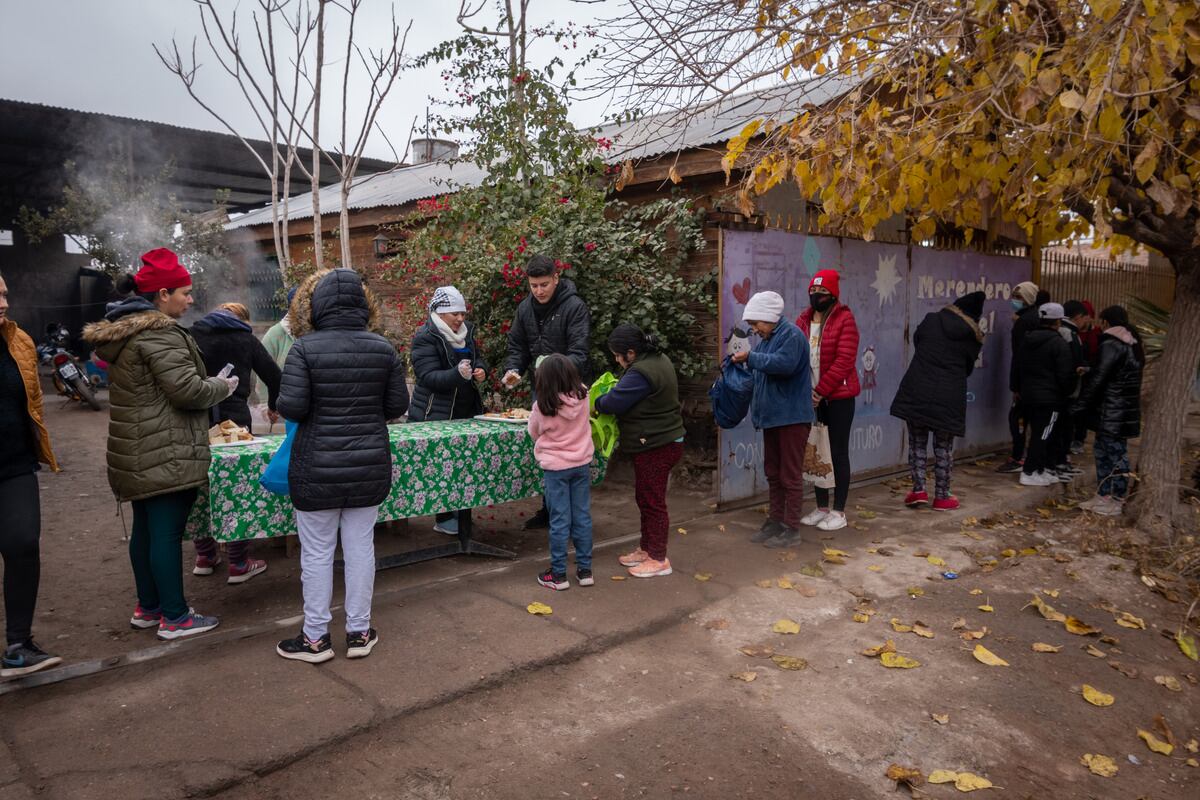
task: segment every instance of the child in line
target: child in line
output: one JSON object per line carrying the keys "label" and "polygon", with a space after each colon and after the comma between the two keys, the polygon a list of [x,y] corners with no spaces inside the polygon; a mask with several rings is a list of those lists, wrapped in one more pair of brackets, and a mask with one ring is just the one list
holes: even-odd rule
{"label": "child in line", "polygon": [[544,472],[544,495],[549,514],[550,568],[538,576],[538,583],[553,590],[565,590],[571,587],[566,577],[568,539],[575,545],[576,578],[581,586],[592,586],[594,582],[591,568],[592,550],[592,523],[590,511],[590,466],[594,453],[588,409],[588,390],[582,383],[578,370],[569,358],[560,354],[548,355],[536,368],[534,386],[536,399],[528,423],[528,431],[533,440],[536,460]]}
{"label": "child in line", "polygon": [[608,346],[618,364],[626,371],[611,392],[596,398],[596,412],[615,415],[618,419],[621,451],[632,456],[635,476],[635,499],[641,516],[641,541],[636,551],[620,556],[619,562],[628,568],[631,576],[641,578],[671,575],[672,569],[667,554],[669,516],[666,499],[667,485],[671,469],[682,459],[684,431],[675,367],[660,350],[658,340],[631,323],[616,326],[608,339]]}

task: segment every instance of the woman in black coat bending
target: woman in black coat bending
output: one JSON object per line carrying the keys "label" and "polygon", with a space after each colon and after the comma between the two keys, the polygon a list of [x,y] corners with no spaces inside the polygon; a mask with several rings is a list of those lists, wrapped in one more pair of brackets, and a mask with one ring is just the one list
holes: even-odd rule
{"label": "woman in black coat bending", "polygon": [[[416,383],[409,412],[409,422],[469,419],[483,412],[483,407],[478,386],[488,378],[487,366],[476,344],[474,325],[466,321],[467,307],[463,296],[453,285],[436,289],[429,305],[430,317],[414,336],[411,348],[411,360]],[[458,517],[453,511],[437,515],[434,530],[449,535],[458,535]]]}
{"label": "woman in black coat bending", "polygon": [[979,324],[985,298],[984,292],[973,292],[958,299],[951,305],[927,315],[917,329],[913,339],[915,352],[891,406],[890,414],[907,422],[909,441],[909,460],[913,489],[905,499],[906,506],[917,507],[930,502],[925,487],[928,440],[931,432],[934,440],[936,490],[933,508],[942,512],[957,509],[960,503],[950,492],[953,438],[965,434],[967,379],[972,373],[983,342],[983,334]]}

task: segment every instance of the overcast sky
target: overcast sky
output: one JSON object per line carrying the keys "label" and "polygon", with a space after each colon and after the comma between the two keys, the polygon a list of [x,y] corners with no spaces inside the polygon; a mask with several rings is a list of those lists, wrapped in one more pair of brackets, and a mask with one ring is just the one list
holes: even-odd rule
{"label": "overcast sky", "polygon": [[[185,47],[201,32],[193,0],[0,0],[0,97],[220,131],[222,127],[189,98],[177,77],[162,67],[151,44],[168,45],[174,36]],[[423,118],[431,91],[440,91],[442,82],[435,69],[424,73],[406,72],[387,100],[379,120],[398,150],[403,148],[415,115]],[[413,18],[408,51],[414,55],[460,33],[455,21],[458,0],[395,0],[395,14],[402,27]],[[239,93],[204,48],[201,37],[199,55],[203,65],[197,81],[198,91],[239,129],[259,139],[262,135]],[[564,0],[533,0],[530,13],[539,21],[588,23],[610,10],[617,0],[588,5]],[[365,0],[358,25],[367,35],[364,44],[378,47],[390,24],[390,0]],[[599,123],[606,110],[598,101],[573,106],[572,117],[579,124]],[[243,17],[259,4],[254,0],[218,0],[219,7],[229,10],[240,7]],[[391,151],[381,137],[374,137],[366,155],[389,159]],[[337,110],[329,104],[323,112],[328,120]],[[340,82],[340,63],[332,68]],[[366,92],[364,80],[359,86],[359,97]]]}

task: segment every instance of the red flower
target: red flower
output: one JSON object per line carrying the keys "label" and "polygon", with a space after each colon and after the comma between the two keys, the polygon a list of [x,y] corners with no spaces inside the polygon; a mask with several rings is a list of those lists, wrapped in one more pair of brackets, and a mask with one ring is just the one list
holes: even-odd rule
{"label": "red flower", "polygon": [[562,204],[566,204],[570,202],[570,198],[568,197],[561,197],[559,201],[561,205]]}
{"label": "red flower", "polygon": [[590,252],[594,251],[597,246],[594,242],[589,242],[584,245],[585,251]]}

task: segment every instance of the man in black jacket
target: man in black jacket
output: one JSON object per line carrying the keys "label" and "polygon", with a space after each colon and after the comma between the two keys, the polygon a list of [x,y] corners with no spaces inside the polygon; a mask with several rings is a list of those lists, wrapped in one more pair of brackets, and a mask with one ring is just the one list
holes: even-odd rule
{"label": "man in black jacket", "polygon": [[[1081,381],[1077,379],[1075,389],[1068,397],[1064,398],[1060,413],[1061,422],[1056,426],[1052,449],[1047,458],[1053,471],[1069,479],[1083,472],[1070,464],[1069,456],[1073,437],[1076,429],[1075,419],[1071,412],[1071,406],[1079,394]],[[1082,317],[1086,317],[1086,310],[1079,300],[1071,300],[1063,304],[1064,314],[1059,333],[1069,345],[1076,374],[1080,379],[1087,371],[1087,359],[1076,321]]]}
{"label": "man in black jacket", "polygon": [[1041,292],[1033,282],[1023,282],[1014,287],[1011,299],[1015,318],[1011,332],[1010,363],[1010,390],[1013,396],[1008,417],[1012,446],[1011,457],[996,470],[1002,473],[1016,473],[1022,470],[1025,453],[1028,423],[1017,388],[1018,359],[1022,343],[1027,334],[1038,327],[1038,311]]}
{"label": "man in black jacket", "polygon": [[[518,306],[515,318],[508,335],[508,351],[502,383],[510,388],[516,385],[524,374],[543,357],[553,354],[564,354],[574,363],[585,383],[591,381],[590,348],[590,312],[585,302],[577,293],[573,282],[561,276],[555,262],[545,255],[535,255],[527,263],[526,272],[530,293]],[[544,504],[542,509],[525,523],[525,529],[546,528],[550,520]]]}
{"label": "man in black jacket", "polygon": [[1061,304],[1045,303],[1038,311],[1041,326],[1026,335],[1017,356],[1018,364],[1016,387],[1031,436],[1020,481],[1024,486],[1050,486],[1061,479],[1049,470],[1048,456],[1053,443],[1054,432],[1065,402],[1075,390],[1077,377],[1070,347],[1059,332],[1064,313]]}

